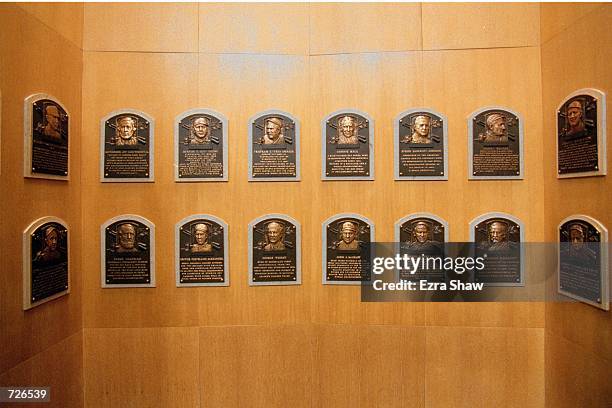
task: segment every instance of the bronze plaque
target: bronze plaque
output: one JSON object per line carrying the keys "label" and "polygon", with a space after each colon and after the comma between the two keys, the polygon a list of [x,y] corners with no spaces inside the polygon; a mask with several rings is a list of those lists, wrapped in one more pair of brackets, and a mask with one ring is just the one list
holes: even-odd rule
{"label": "bronze plaque", "polygon": [[324,120],[322,125],[323,145],[322,153],[323,157],[322,180],[374,180],[374,173],[373,152],[374,148],[373,131],[373,121],[363,113],[355,111],[344,111],[333,114]]}
{"label": "bronze plaque", "polygon": [[355,214],[345,214],[331,218],[323,224],[323,284],[359,284],[364,281],[371,281],[371,245],[373,238],[373,225],[366,219]]}
{"label": "bronze plaque", "polygon": [[153,181],[152,153],[153,145],[153,121],[142,112],[130,111],[125,110],[111,115],[102,121],[102,146],[103,158],[102,169],[102,182],[126,182]]}
{"label": "bronze plaque", "polygon": [[447,128],[446,120],[443,116],[432,111],[420,109],[422,110],[412,110],[400,115],[394,124],[395,128],[395,180],[413,180],[417,179],[444,180],[448,179],[447,172],[447,146],[446,142]]}
{"label": "bronze plaque", "polygon": [[[446,241],[447,228],[442,222],[424,214],[410,217],[400,221],[397,227],[399,231],[400,256],[405,254],[412,257],[419,257],[424,254],[427,257],[444,257],[444,245]],[[421,268],[412,273],[410,270],[404,269],[399,270],[399,280],[418,281],[422,279],[431,282],[445,282],[445,274],[443,269],[427,269]]]}
{"label": "bronze plaque", "polygon": [[219,114],[206,110],[193,110],[180,115],[176,121],[175,134],[176,152],[175,163],[175,181],[227,181],[227,120]]}
{"label": "bronze plaque", "polygon": [[607,230],[596,221],[583,216],[575,216],[566,220],[559,226],[559,263],[558,288],[560,293],[573,298],[603,309],[609,310],[607,274],[607,249],[606,245],[607,237]]}
{"label": "bronze plaque", "polygon": [[482,257],[484,261],[484,269],[480,270],[474,269],[474,282],[482,282],[488,285],[497,286],[523,286],[523,256],[521,246],[523,239],[523,230],[522,223],[515,219],[511,219],[508,215],[500,213],[490,213],[479,217],[471,223],[471,237],[474,243],[475,257]]}
{"label": "bronze plaque", "polygon": [[289,114],[281,111],[267,111],[251,119],[249,123],[249,181],[296,181],[300,180],[299,151],[300,131],[299,122]]}
{"label": "bronze plaque", "polygon": [[249,285],[282,285],[301,284],[301,237],[300,224],[295,220],[287,216],[278,214],[272,214],[256,219],[249,224],[250,235],[249,240]]}
{"label": "bronze plaque", "polygon": [[522,136],[523,138],[522,123],[519,115],[506,109],[496,108],[486,108],[471,115],[469,122],[469,151],[470,179],[522,179],[523,159]]}
{"label": "bronze plaque", "polygon": [[48,95],[36,94],[26,99],[26,118],[27,122],[26,133],[26,146],[25,176],[30,177],[60,179],[67,179],[69,168],[69,118],[67,113],[60,103]]}
{"label": "bronze plaque", "polygon": [[59,221],[48,216],[38,221],[27,231],[29,243],[29,250],[28,259],[24,260],[28,266],[26,281],[29,287],[25,288],[28,298],[24,300],[24,308],[28,309],[67,292],[69,288],[68,229]]}
{"label": "bronze plaque", "polygon": [[177,280],[177,286],[229,286],[228,272],[227,239],[227,224],[218,218],[210,216],[191,216],[177,224],[176,236],[177,252],[176,266]]}
{"label": "bronze plaque", "polygon": [[560,106],[557,112],[557,150],[558,173],[559,177],[575,177],[605,174],[605,150],[605,127],[603,126],[605,105],[604,94],[596,90],[585,89],[573,94]]}
{"label": "bronze plaque", "polygon": [[102,287],[111,287],[142,286],[151,287],[155,286],[154,275],[154,236],[153,225],[144,218],[131,216],[113,218],[102,226],[102,271]]}

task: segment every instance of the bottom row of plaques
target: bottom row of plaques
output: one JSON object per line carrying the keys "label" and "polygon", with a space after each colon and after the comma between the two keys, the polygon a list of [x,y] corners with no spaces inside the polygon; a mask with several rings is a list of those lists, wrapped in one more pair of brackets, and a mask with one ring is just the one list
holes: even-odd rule
{"label": "bottom row of plaques", "polygon": [[[572,216],[560,223],[558,292],[602,308],[608,309],[607,278],[607,230],[596,220],[583,216]],[[101,226],[101,287],[106,288],[129,287],[155,287],[155,225],[145,218],[135,215],[122,215],[109,220]],[[229,286],[228,226],[222,219],[208,215],[194,215],[179,221],[175,229],[175,265],[177,286]],[[68,227],[61,219],[46,216],[32,223],[24,233],[24,310],[69,292],[68,253]],[[249,285],[299,285],[301,281],[301,227],[299,222],[285,214],[267,214],[249,223]],[[322,279],[324,284],[357,284],[371,280],[374,237],[374,224],[363,216],[348,213],[334,216],[324,222],[322,228]],[[473,279],[489,286],[524,286],[524,227],[520,220],[506,213],[487,213],[470,222],[470,241],[474,243],[473,256],[487,258],[487,268]],[[400,219],[395,226],[395,241],[399,255],[444,257],[448,240],[448,223],[433,214],[419,213]],[[433,269],[407,273],[399,271],[398,280],[442,282],[447,278],[443,271]]]}

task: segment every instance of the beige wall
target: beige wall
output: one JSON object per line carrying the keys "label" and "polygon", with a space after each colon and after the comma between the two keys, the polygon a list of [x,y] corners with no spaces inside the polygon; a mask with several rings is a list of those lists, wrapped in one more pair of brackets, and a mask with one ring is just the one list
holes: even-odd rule
{"label": "beige wall", "polygon": [[[150,5],[146,6],[86,4],[84,9],[83,148],[92,159],[82,161],[83,217],[94,228],[117,214],[137,213],[157,224],[157,289],[100,289],[99,242],[83,247],[83,279],[85,402],[92,406],[112,406],[121,400],[144,407],[158,400],[167,406],[347,406],[379,404],[383,406],[542,406],[544,397],[544,308],[537,304],[361,304],[358,287],[322,286],[321,277],[320,223],[337,212],[357,212],[375,221],[377,240],[393,240],[393,222],[411,212],[430,211],[450,221],[452,240],[468,239],[468,221],[486,211],[504,211],[519,217],[527,227],[527,240],[540,242],[544,237],[539,224],[543,217],[539,5],[508,5],[332,4]],[[467,181],[467,115],[483,105],[507,105],[525,117],[525,180],[503,182]],[[401,110],[427,105],[449,116],[450,173],[448,182],[393,182],[392,120]],[[155,117],[155,184],[99,184],[99,119],[122,106],[141,110]],[[213,108],[229,118],[229,183],[173,183],[173,119],[182,111],[196,107]],[[230,288],[175,288],[173,226],[181,218],[201,211],[221,217],[230,224]],[[286,213],[301,222],[303,234],[303,285],[291,287],[249,287],[247,276],[247,225],[252,218],[271,212]],[[302,181],[298,183],[247,183],[247,119],[259,111],[272,108],[289,111],[302,121]],[[320,119],[343,106],[368,112],[375,120],[375,182],[320,182]],[[136,13],[140,23],[128,24]]]}
{"label": "beige wall", "polygon": [[[569,93],[581,88],[593,87],[606,93],[608,98],[607,127],[608,142],[607,149],[608,164],[612,156],[610,98],[612,83],[608,62],[612,59],[612,32],[608,26],[612,15],[612,7],[608,4],[585,4],[580,6],[564,4],[547,4],[542,6],[542,90],[544,134],[544,162],[552,164],[545,167],[544,184],[546,215],[546,240],[553,242],[557,237],[557,227],[560,221],[573,214],[585,214],[597,219],[611,231],[612,227],[612,180],[611,176],[557,180],[555,164],[555,113],[557,107]],[[546,400],[549,407],[602,407],[612,405],[612,384],[610,380],[610,365],[612,361],[612,314],[581,303],[547,303],[545,339],[546,361]]]}
{"label": "beige wall", "polygon": [[[0,12],[0,89],[2,93],[1,165],[0,190],[0,229],[5,239],[0,249],[0,385],[32,385],[52,387],[52,406],[62,407],[83,405],[82,380],[82,273],[80,265],[82,251],[81,240],[81,190],[80,186],[81,152],[81,99],[82,57],[81,42],[82,6],[73,4],[56,7],[45,4],[22,5],[2,4]],[[22,232],[33,221],[48,214],[59,217],[67,222],[69,229],[71,294],[24,312],[22,308]],[[71,162],[69,182],[23,178],[23,123],[24,99],[31,94],[40,92],[55,95],[64,105],[70,114],[70,148]]]}
{"label": "beige wall", "polygon": [[[610,227],[608,178],[558,181],[555,177],[553,111],[561,97],[576,88],[588,86],[610,89],[605,68],[609,55],[590,50],[574,60],[564,57],[564,46],[575,29],[584,34],[593,22],[601,22],[596,37],[604,49],[609,36],[602,21],[611,14],[608,5],[581,4],[577,13],[565,5],[502,4],[89,4],[81,5],[2,5],[0,39],[2,102],[2,191],[11,191],[10,199],[1,201],[2,231],[17,237],[31,220],[51,212],[67,220],[72,227],[73,294],[23,314],[20,307],[21,289],[21,260],[4,254],[20,254],[20,242],[0,247],[2,271],[2,333],[1,383],[55,383],[62,406],[375,406],[504,406],[537,407],[546,406],[598,406],[610,392],[602,374],[609,364],[610,315],[583,305],[544,305],[536,303],[360,303],[359,287],[321,286],[321,222],[337,212],[356,212],[375,221],[377,241],[392,241],[394,221],[412,212],[429,211],[449,221],[451,241],[468,240],[470,219],[489,211],[506,211],[525,222],[527,242],[552,241],[558,221],[573,212],[586,212]],[[29,93],[47,89],[66,103],[72,114],[72,179],[69,184],[21,178],[22,101]],[[522,114],[525,124],[525,179],[513,181],[467,181],[467,114],[486,105],[504,105]],[[157,288],[101,290],[98,227],[107,219],[126,212],[144,216],[156,224]],[[99,119],[121,107],[142,110],[155,118],[155,184],[103,184],[99,182]],[[449,118],[449,181],[434,182],[393,182],[392,120],[402,110],[421,106],[437,109]],[[213,108],[229,118],[229,183],[173,183],[173,120],[180,112],[197,107]],[[173,225],[185,216],[201,212],[219,216],[229,223],[231,287],[175,288]],[[291,287],[249,287],[247,273],[247,224],[253,218],[271,212],[287,213],[302,223],[302,285]],[[345,106],[365,111],[375,119],[375,182],[321,182],[320,119]],[[301,120],[301,183],[247,183],[247,119],[257,112],[272,108],[288,111]],[[47,48],[40,39],[51,37],[56,57],[45,64],[31,62]],[[558,197],[576,189],[597,199],[560,204]],[[530,260],[529,268],[552,268],[550,262]],[[577,382],[588,392],[574,392],[571,386]],[[61,386],[58,373],[71,372]]]}

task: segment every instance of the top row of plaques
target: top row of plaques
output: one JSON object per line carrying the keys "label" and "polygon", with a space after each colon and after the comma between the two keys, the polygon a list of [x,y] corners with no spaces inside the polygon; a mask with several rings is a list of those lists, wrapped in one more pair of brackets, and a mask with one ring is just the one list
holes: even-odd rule
{"label": "top row of plaques", "polygon": [[[605,100],[605,94],[595,89],[583,89],[568,96],[557,111],[557,152],[558,178],[606,175]],[[522,179],[524,174],[523,143],[523,117],[507,108],[486,106],[468,117],[469,179]],[[154,120],[144,112],[124,108],[109,114],[101,120],[100,137],[100,174],[102,182],[150,182],[154,180]],[[228,181],[228,121],[222,114],[208,109],[197,109],[185,112],[176,118],[174,134],[175,158],[175,180],[181,182],[210,181]],[[448,122],[444,114],[423,108],[404,111],[394,120],[394,171],[396,180],[448,180]],[[368,114],[354,109],[346,109],[329,114],[321,123],[322,145],[322,180],[374,180],[374,122]],[[300,121],[287,112],[271,110],[257,114],[248,121],[248,155],[249,181],[300,181]],[[49,95],[37,94],[25,99],[25,149],[24,176],[68,180],[69,158],[69,114],[61,104]]]}

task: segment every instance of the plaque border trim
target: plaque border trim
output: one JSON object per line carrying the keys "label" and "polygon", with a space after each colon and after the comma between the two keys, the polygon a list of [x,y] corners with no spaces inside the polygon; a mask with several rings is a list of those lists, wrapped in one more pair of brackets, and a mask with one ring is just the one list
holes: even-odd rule
{"label": "plaque border trim", "polygon": [[[573,178],[599,176],[603,176],[607,175],[607,163],[606,110],[606,93],[596,88],[582,88],[571,93],[564,98],[555,111],[555,125],[556,167],[558,179],[567,178]],[[588,95],[593,97],[599,102],[597,110],[597,120],[598,166],[599,170],[586,172],[559,174],[559,134],[558,113],[569,99],[579,95]]]}
{"label": "plaque border trim", "polygon": [[[109,219],[100,226],[100,278],[101,288],[122,288],[141,287],[152,288],[156,287],[155,270],[155,225],[147,219],[141,216],[133,214],[123,214]],[[106,271],[105,264],[106,240],[105,229],[112,224],[118,221],[129,221],[131,220],[140,222],[149,227],[150,237],[150,249],[149,253],[150,271],[151,276],[150,283],[146,284],[107,284],[105,281]]]}
{"label": "plaque border trim", "polygon": [[[174,182],[228,182],[228,119],[222,114],[214,110],[206,108],[195,108],[183,112],[176,116],[174,122]],[[222,150],[223,162],[223,177],[213,178],[205,178],[189,177],[179,178],[179,144],[180,122],[188,116],[194,115],[195,114],[203,114],[213,116],[222,123],[223,151]]]}
{"label": "plaque border trim", "polygon": [[[272,213],[263,215],[252,220],[248,225],[248,270],[249,286],[278,286],[301,285],[302,281],[301,268],[301,224],[296,220],[288,215],[277,213]],[[258,223],[268,219],[280,219],[292,223],[296,228],[296,281],[292,282],[286,281],[278,281],[254,282],[252,273],[253,263],[252,259],[253,253],[253,239],[252,228]]]}
{"label": "plaque border trim", "polygon": [[470,221],[469,226],[469,241],[475,244],[475,234],[474,230],[477,224],[492,218],[505,218],[517,224],[520,229],[519,233],[520,245],[520,281],[516,283],[503,282],[499,283],[484,283],[484,287],[525,287],[525,251],[524,247],[525,239],[525,227],[523,222],[518,218],[510,214],[502,212],[489,212],[480,215]]}
{"label": "plaque border trim", "polygon": [[[175,224],[175,269],[176,287],[191,287],[208,286],[225,287],[230,286],[229,261],[228,239],[229,231],[229,225],[223,220],[215,216],[207,214],[193,214],[182,219]],[[223,245],[224,259],[224,282],[198,283],[180,283],[180,227],[189,222],[202,219],[205,220],[209,220],[221,225],[224,229]]]}
{"label": "plaque border trim", "polygon": [[[301,170],[300,153],[301,131],[301,123],[295,116],[285,111],[273,109],[262,111],[250,117],[247,124],[248,132],[248,182],[273,181],[287,181],[294,182],[301,181]],[[254,178],[252,174],[252,169],[253,165],[252,160],[252,144],[253,134],[252,125],[255,120],[263,116],[271,115],[276,114],[288,117],[294,122],[295,126],[295,143],[294,141],[296,160],[296,177],[260,177]]]}
{"label": "plaque border trim", "polygon": [[[524,119],[522,115],[515,110],[502,106],[485,106],[474,111],[467,117],[468,125],[468,180],[521,180],[525,178],[524,147]],[[477,176],[473,174],[473,124],[474,117],[483,112],[489,110],[502,110],[512,114],[518,118],[519,122],[519,175],[511,176]]]}
{"label": "plaque border trim", "polygon": [[[606,311],[610,310],[609,265],[609,255],[607,250],[608,242],[608,231],[606,227],[597,220],[586,215],[576,214],[565,218],[557,225],[557,247],[556,252],[557,262],[556,273],[557,293]],[[601,305],[590,300],[569,292],[563,291],[560,286],[560,242],[558,234],[562,226],[566,223],[573,220],[578,220],[587,222],[598,230],[601,235],[600,248],[601,246],[601,268],[600,272],[601,276]]]}
{"label": "plaque border trim", "polygon": [[[360,180],[371,181],[375,180],[375,176],[374,172],[375,168],[374,164],[375,154],[374,149],[375,145],[374,134],[374,130],[375,122],[373,118],[365,112],[352,108],[346,108],[344,109],[336,110],[323,118],[320,125],[321,129],[321,180],[326,181],[332,181],[336,180],[340,181],[349,180]],[[351,176],[331,177],[326,175],[326,159],[327,147],[326,130],[327,122],[330,118],[343,113],[353,113],[361,116],[367,119],[369,123],[368,131],[369,143],[369,176]]]}
{"label": "plaque border trim", "polygon": [[[109,113],[100,120],[100,173],[100,182],[107,183],[115,183],[154,182],[154,150],[155,128],[155,120],[149,115],[142,111],[129,108],[121,109]],[[121,114],[134,114],[142,117],[149,121],[149,144],[148,148],[149,154],[149,178],[104,178],[104,171],[105,139],[105,124],[108,119]]]}
{"label": "plaque border trim", "polygon": [[[72,125],[71,115],[67,108],[55,97],[49,94],[43,93],[36,93],[30,95],[24,99],[24,160],[23,167],[24,171],[23,176],[26,178],[33,178],[55,180],[66,181],[70,181],[71,156],[70,151],[70,146],[72,135],[71,129]],[[32,116],[32,104],[42,99],[49,99],[61,106],[68,117],[68,142],[67,146],[68,152],[68,174],[65,176],[45,174],[45,175],[32,172],[32,147],[33,143]]]}
{"label": "plaque border trim", "polygon": [[[445,115],[435,110],[428,108],[413,108],[399,113],[394,119],[394,180],[398,181],[415,180],[437,180],[444,181],[448,180],[448,119]],[[440,176],[400,176],[399,171],[399,120],[406,116],[418,112],[430,113],[439,117],[443,120],[443,161],[444,175]]]}
{"label": "plaque border trim", "polygon": [[343,218],[355,218],[367,223],[370,227],[370,243],[373,245],[375,237],[375,225],[370,219],[356,213],[340,213],[327,218],[322,224],[322,285],[339,285],[358,286],[362,286],[363,281],[330,281],[326,280],[327,246],[327,226],[333,222]]}
{"label": "plaque border trim", "polygon": [[[22,262],[23,284],[23,301],[22,306],[24,311],[28,310],[45,303],[63,296],[70,293],[71,283],[71,272],[70,268],[71,262],[70,258],[71,242],[71,234],[67,223],[60,218],[53,216],[46,216],[37,219],[28,225],[23,232],[22,245]],[[68,263],[68,288],[53,295],[35,302],[31,302],[31,235],[38,227],[50,222],[54,222],[63,226],[68,233],[67,241],[68,245],[67,259]]]}

